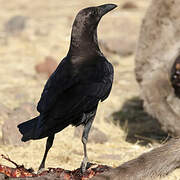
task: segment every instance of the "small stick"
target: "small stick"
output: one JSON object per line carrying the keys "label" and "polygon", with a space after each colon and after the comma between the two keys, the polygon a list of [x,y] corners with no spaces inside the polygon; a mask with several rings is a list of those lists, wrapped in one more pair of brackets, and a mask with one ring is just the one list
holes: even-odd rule
{"label": "small stick", "polygon": [[23,165],[19,165],[13,161],[8,157],[4,156],[6,155],[1,154],[1,156],[4,160],[5,159],[15,165],[17,168],[24,167]]}

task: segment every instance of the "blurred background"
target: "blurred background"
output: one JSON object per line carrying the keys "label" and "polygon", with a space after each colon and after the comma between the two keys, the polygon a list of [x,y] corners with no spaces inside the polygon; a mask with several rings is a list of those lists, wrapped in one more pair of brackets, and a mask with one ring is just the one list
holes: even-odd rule
{"label": "blurred background", "polygon": [[[39,1],[22,0],[16,0],[10,1],[0,0],[1,5],[0,18],[0,125],[0,154],[6,154],[12,159],[19,164],[23,164],[27,167],[32,167],[37,170],[42,158],[45,148],[46,139],[24,143],[20,141],[21,136],[18,132],[16,127],[19,123],[27,120],[37,115],[36,106],[48,76],[53,72],[57,65],[66,54],[69,48],[71,28],[74,19],[79,10],[86,7],[99,5],[107,3],[114,3],[118,5],[116,9],[104,16],[101,21],[98,28],[98,33],[99,43],[102,51],[115,68],[115,77],[112,91],[110,96],[105,102],[100,103],[93,127],[89,136],[88,150],[89,160],[95,163],[106,164],[115,167],[126,161],[136,157],[144,152],[146,152],[157,146],[168,138],[168,135],[161,131],[156,120],[143,111],[142,102],[139,98],[139,88],[136,82],[134,72],[134,59],[139,30],[143,17],[151,0],[140,0],[136,1],[130,0],[113,0],[109,1],[105,0],[94,1],[90,0],[65,0]],[[59,167],[69,169],[74,169],[80,166],[81,161],[83,157],[83,149],[81,141],[81,127],[77,129],[70,126],[57,135],[52,148],[49,153],[45,167]],[[178,169],[169,178],[174,180],[178,175]],[[12,166],[5,161],[0,158],[0,164],[6,164]]]}

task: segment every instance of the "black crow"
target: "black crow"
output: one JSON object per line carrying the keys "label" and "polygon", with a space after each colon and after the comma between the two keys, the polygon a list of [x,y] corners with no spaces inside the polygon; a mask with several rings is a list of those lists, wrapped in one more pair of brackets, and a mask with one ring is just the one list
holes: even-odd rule
{"label": "black crow", "polygon": [[37,110],[39,111],[40,115],[31,120],[25,122],[18,125],[19,130],[23,136],[22,141],[27,141],[33,139],[33,140],[48,137],[47,140],[45,154],[38,170],[44,168],[47,154],[53,143],[55,134],[67,127],[70,124],[75,126],[84,125],[84,129],[82,137],[82,141],[84,148],[84,157],[81,166],[83,173],[86,169],[88,160],[86,148],[87,141],[90,128],[94,119],[99,101],[104,101],[108,96],[111,90],[113,79],[113,66],[107,60],[99,49],[97,37],[97,26],[102,16],[116,7],[116,4],[107,4],[99,6],[87,8],[80,11],[76,17],[72,28],[70,48],[66,57],[60,63],[55,71],[50,77],[47,82],[41,95],[40,101],[37,106]]}

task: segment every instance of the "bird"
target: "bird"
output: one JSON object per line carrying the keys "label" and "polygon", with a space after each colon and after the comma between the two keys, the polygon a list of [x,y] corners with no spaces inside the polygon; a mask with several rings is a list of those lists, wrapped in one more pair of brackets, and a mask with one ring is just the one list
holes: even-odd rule
{"label": "bird", "polygon": [[21,140],[24,142],[43,138],[47,137],[46,146],[43,158],[39,167],[39,171],[45,168],[45,162],[49,149],[52,147],[55,134],[59,132],[70,125],[76,126],[83,125],[84,127],[82,135],[82,140],[84,152],[84,156],[80,168],[83,173],[87,170],[88,160],[86,145],[88,140],[88,135],[95,117],[98,105],[100,101],[104,101],[109,95],[112,88],[114,70],[112,65],[105,57],[99,48],[97,34],[97,29],[100,19],[107,13],[118,6],[114,4],[102,4],[104,5],[90,7],[80,10],[75,19],[72,28],[70,46],[67,54],[63,60],[61,61],[56,69],[49,78],[46,83],[37,106],[37,110],[40,114],[34,118],[18,125],[19,130],[22,135]]}

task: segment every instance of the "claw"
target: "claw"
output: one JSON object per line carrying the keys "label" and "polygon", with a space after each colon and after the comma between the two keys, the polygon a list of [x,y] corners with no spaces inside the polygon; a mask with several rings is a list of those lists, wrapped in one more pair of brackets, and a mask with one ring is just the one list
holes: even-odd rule
{"label": "claw", "polygon": [[46,168],[39,168],[37,172],[37,174],[41,174],[45,169]]}
{"label": "claw", "polygon": [[82,163],[81,164],[81,168],[82,174],[85,173],[86,169],[87,169],[88,159],[87,157],[84,157]]}

